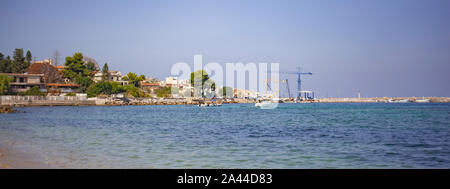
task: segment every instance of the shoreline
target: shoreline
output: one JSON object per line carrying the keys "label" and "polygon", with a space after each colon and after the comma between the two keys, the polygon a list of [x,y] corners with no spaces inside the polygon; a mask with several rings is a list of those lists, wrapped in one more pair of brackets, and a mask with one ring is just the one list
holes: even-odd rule
{"label": "shoreline", "polygon": [[0,169],[51,169],[52,167],[37,158],[36,158],[31,154],[25,153],[8,146],[4,144],[0,144]]}
{"label": "shoreline", "polygon": [[[115,97],[83,99],[81,100],[63,98],[59,99],[54,99],[53,95],[47,98],[43,97],[27,96],[0,96],[0,106],[5,107],[29,107],[52,106],[127,106],[134,105],[138,106],[143,105],[197,105],[201,103],[211,103],[211,101],[207,100],[187,98],[167,98],[163,99],[153,98],[113,98]],[[430,101],[425,103],[450,103],[450,97],[375,97],[371,98],[321,98],[300,102],[296,102],[284,100],[280,100],[280,103],[394,103],[389,100],[401,101],[399,100],[408,100],[409,103],[421,103],[416,100],[428,99],[426,100]],[[221,99],[217,100],[218,103],[223,104],[242,104],[257,103],[257,99],[249,99],[235,98],[230,101],[225,101]],[[14,113],[9,111],[0,111],[4,113]]]}

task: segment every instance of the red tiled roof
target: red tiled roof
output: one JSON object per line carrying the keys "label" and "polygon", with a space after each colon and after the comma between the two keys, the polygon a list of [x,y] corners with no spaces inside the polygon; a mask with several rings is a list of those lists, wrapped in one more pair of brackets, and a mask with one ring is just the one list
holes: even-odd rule
{"label": "red tiled roof", "polygon": [[27,73],[32,74],[40,74],[40,72],[41,68],[45,65],[42,63],[35,63],[31,64],[28,68]]}

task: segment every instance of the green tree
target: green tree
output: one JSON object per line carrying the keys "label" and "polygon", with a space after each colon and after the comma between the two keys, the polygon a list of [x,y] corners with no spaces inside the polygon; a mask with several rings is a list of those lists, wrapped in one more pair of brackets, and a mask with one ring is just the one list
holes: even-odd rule
{"label": "green tree", "polygon": [[6,67],[7,69],[8,65],[5,58],[4,57],[4,56],[1,52],[0,54],[0,73],[8,73]]}
{"label": "green tree", "polygon": [[198,70],[196,71],[191,73],[190,76],[190,80],[191,86],[195,87],[194,88],[194,92],[197,96],[200,91],[203,97],[205,89],[212,89],[214,92],[215,88],[215,82],[211,79],[210,78],[207,72],[203,70]]}
{"label": "green tree", "polygon": [[13,54],[14,54],[13,58],[12,67],[12,72],[15,73],[22,73],[26,72],[26,71],[30,64],[29,62],[26,62],[23,51],[23,49],[19,48],[21,49],[15,49]]}
{"label": "green tree", "polygon": [[12,80],[12,78],[6,75],[0,75],[0,94],[4,94],[8,92],[9,89],[9,85]]}
{"label": "green tree", "polygon": [[136,87],[140,87],[140,83],[145,80],[145,76],[143,75],[137,76],[135,73],[129,72],[127,75],[122,78],[122,80],[128,81],[130,85],[131,84],[134,85]]}
{"label": "green tree", "polygon": [[82,92],[86,92],[87,88],[93,83],[93,80],[91,78],[87,77],[77,77],[75,82],[79,85],[79,91]]}
{"label": "green tree", "polygon": [[26,61],[28,64],[29,66],[32,62],[32,55],[30,51],[28,50],[26,54]]}
{"label": "green tree", "polygon": [[95,65],[96,64],[92,62],[88,62],[86,65],[87,69],[91,72],[96,72],[97,70]]}
{"label": "green tree", "polygon": [[75,82],[80,85],[79,90],[80,88],[80,92],[85,92],[89,86],[93,83],[93,80],[90,78],[92,75],[91,71],[88,69],[84,63],[82,53],[75,53],[72,57],[68,56],[65,63],[66,69],[63,70],[63,73],[64,77],[68,78],[74,82]]}
{"label": "green tree", "polygon": [[11,67],[12,62],[10,56],[6,56],[8,57],[5,59],[0,60],[0,73],[10,73],[12,72]]}
{"label": "green tree", "polygon": [[102,81],[108,81],[110,77],[109,68],[107,64],[108,63],[105,63],[102,70]]}
{"label": "green tree", "polygon": [[78,77],[89,77],[91,76],[91,72],[87,69],[86,65],[84,64],[83,57],[82,53],[76,53],[71,57],[69,56],[65,58],[66,62],[65,63],[66,69],[63,70],[64,77],[74,80]]}

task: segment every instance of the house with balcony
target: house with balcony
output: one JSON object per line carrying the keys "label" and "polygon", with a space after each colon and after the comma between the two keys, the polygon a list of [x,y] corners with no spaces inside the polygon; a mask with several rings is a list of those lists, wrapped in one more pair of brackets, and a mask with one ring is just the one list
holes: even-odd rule
{"label": "house with balcony", "polygon": [[35,86],[38,86],[41,90],[45,90],[45,84],[43,80],[44,74],[40,74],[16,73],[0,73],[0,74],[9,76],[12,80],[10,83],[10,88],[12,92],[16,92],[16,93],[20,92],[24,92],[30,89]]}

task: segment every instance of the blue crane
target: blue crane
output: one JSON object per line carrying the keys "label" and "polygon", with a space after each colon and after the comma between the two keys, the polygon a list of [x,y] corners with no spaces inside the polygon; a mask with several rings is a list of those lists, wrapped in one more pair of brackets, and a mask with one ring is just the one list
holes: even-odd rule
{"label": "blue crane", "polygon": [[300,67],[297,67],[297,72],[281,72],[279,73],[286,74],[293,74],[297,75],[298,79],[297,80],[297,98],[300,99],[301,95],[301,75],[312,75],[312,73],[310,72],[301,72],[301,71]]}

